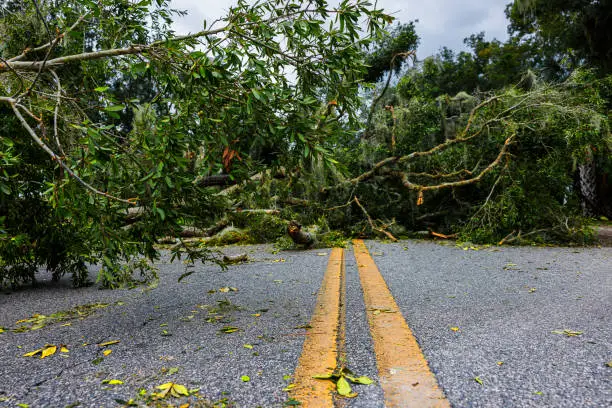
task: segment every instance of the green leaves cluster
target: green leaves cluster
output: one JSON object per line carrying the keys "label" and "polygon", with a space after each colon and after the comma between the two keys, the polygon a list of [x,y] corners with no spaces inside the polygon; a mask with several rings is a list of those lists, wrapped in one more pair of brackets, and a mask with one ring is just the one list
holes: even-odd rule
{"label": "green leaves cluster", "polygon": [[[206,186],[210,176],[226,175],[236,183],[263,169],[331,167],[334,163],[330,147],[346,130],[345,124],[356,120],[359,103],[358,84],[366,71],[364,48],[380,36],[391,18],[365,1],[344,1],[334,8],[322,0],[313,1],[271,0],[252,4],[240,0],[223,19],[195,34],[177,37],[169,29],[171,21],[179,12],[170,9],[168,0],[127,2],[122,0],[82,1],[38,1],[39,11],[32,2],[8,1],[0,13],[0,31],[7,40],[0,50],[0,57],[8,64],[0,69],[0,223],[0,285],[33,281],[39,265],[52,270],[55,278],[71,272],[77,285],[85,283],[88,263],[100,263],[102,282],[110,287],[129,283],[136,268],[147,278],[155,275],[152,269],[135,261],[141,254],[152,260],[158,255],[154,245],[159,237],[176,234],[183,225],[207,225],[220,216],[228,202]],[[23,114],[27,126],[17,120],[14,108]],[[30,68],[45,61],[38,71]]]}

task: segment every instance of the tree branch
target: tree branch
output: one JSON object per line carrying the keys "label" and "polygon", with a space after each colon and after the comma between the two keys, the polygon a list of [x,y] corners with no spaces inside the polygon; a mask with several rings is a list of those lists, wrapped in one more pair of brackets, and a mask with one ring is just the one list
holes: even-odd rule
{"label": "tree branch", "polygon": [[53,150],[49,148],[46,144],[36,133],[27,122],[19,110],[19,107],[24,110],[31,116],[35,118],[36,117],[23,106],[18,106],[14,99],[10,104],[16,116],[24,128],[30,135],[35,142],[47,153],[51,156],[52,160],[56,162],[72,177],[76,180],[88,190],[94,194],[103,196],[110,199],[132,205],[136,205],[136,200],[132,199],[128,199],[128,200],[113,196],[105,192],[98,190],[83,180],[68,166],[64,162]]}

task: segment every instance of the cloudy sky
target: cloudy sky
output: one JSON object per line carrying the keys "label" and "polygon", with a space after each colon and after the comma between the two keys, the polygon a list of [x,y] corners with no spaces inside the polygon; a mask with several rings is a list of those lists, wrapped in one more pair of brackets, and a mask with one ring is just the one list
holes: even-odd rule
{"label": "cloudy sky", "polygon": [[[420,20],[416,25],[417,33],[421,39],[420,47],[417,53],[419,60],[436,53],[441,47],[446,46],[454,50],[464,50],[463,39],[469,35],[485,31],[487,40],[495,38],[502,40],[507,38],[506,28],[507,24],[504,13],[505,5],[512,0],[379,0],[377,5],[394,16],[401,22],[407,22],[411,20]],[[223,16],[234,0],[171,0],[174,8],[188,11],[188,15],[177,19],[174,28],[179,35],[200,30],[204,20],[211,22],[215,19]],[[337,3],[332,0],[329,3]]]}

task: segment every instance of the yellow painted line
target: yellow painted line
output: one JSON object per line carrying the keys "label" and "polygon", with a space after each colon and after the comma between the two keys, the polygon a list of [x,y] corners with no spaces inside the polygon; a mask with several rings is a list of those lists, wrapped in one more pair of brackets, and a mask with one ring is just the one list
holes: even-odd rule
{"label": "yellow painted line", "polygon": [[439,387],[417,342],[400,311],[380,272],[362,240],[354,240],[353,245],[365,301],[366,311],[374,346],[377,362],[380,383],[384,393],[385,403],[387,408],[401,407],[406,408],[450,408],[450,404]]}
{"label": "yellow painted line", "polygon": [[331,252],[324,278],[318,295],[314,312],[310,322],[311,327],[308,331],[294,376],[295,387],[290,391],[290,397],[301,402],[300,407],[324,408],[334,406],[332,392],[335,388],[332,381],[315,379],[311,376],[331,373],[337,365],[341,316],[341,305],[344,294],[344,249],[335,247]]}

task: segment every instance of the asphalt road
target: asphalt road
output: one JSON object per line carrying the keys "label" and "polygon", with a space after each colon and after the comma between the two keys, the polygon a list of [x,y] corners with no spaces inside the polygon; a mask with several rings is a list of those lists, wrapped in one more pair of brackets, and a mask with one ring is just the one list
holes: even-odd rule
{"label": "asphalt road", "polygon": [[[20,403],[35,407],[118,407],[118,399],[144,405],[159,385],[171,382],[199,391],[187,399],[161,399],[177,406],[188,401],[193,406],[282,407],[299,357],[330,250],[288,251],[277,253],[269,246],[228,248],[229,253],[247,252],[252,261],[223,271],[212,265],[196,265],[195,273],[177,283],[186,266],[179,263],[159,262],[160,280],[157,288],[107,291],[95,288],[70,289],[68,279],[53,285],[42,272],[40,287],[0,293],[0,326],[6,329],[0,336],[0,406],[15,407]],[[386,244],[369,241],[370,251],[453,407],[612,407],[612,368],[605,365],[612,360],[612,248],[483,248],[464,250],[453,245],[414,241]],[[348,367],[377,381],[378,375],[355,262],[350,248],[346,254],[346,358]],[[382,388],[376,384],[354,386],[360,396],[339,402],[346,407],[384,407]],[[22,357],[24,353],[43,348],[47,344],[66,345],[69,351],[44,358]],[[60,311],[39,329],[15,333],[9,329],[33,326],[36,322],[16,323],[37,314],[49,316]],[[109,384],[108,380],[120,380],[122,384]],[[120,340],[106,347],[98,344]]]}

